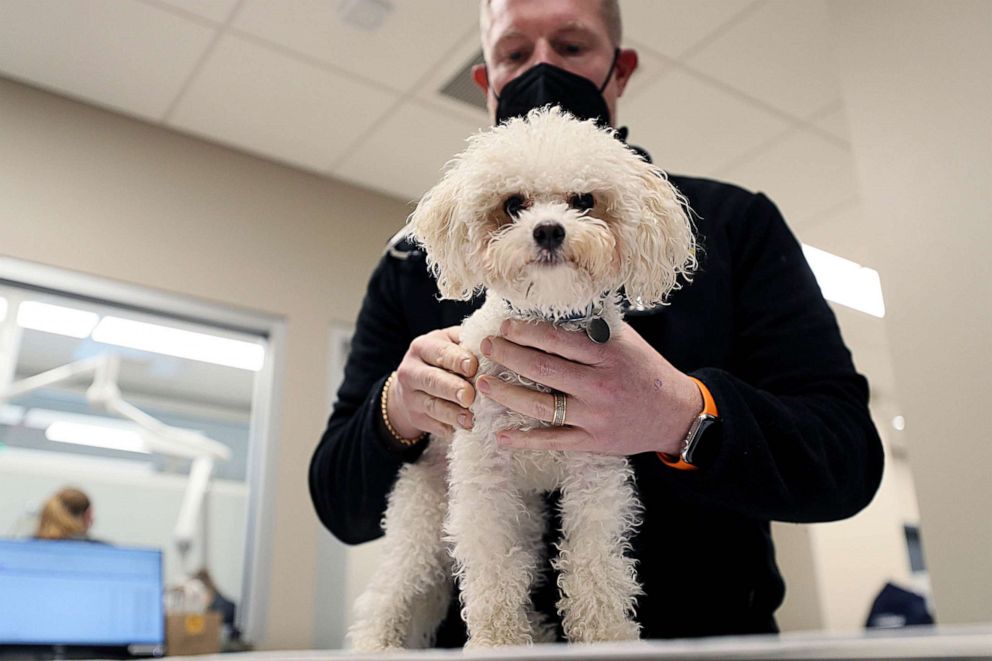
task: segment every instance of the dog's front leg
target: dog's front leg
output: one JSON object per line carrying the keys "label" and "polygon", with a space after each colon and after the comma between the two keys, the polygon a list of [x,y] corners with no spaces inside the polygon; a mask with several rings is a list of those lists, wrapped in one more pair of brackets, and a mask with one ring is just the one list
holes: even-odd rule
{"label": "dog's front leg", "polygon": [[560,503],[563,534],[559,557],[555,562],[562,594],[559,604],[564,631],[569,641],[580,642],[635,639],[639,637],[639,626],[633,619],[636,596],[641,593],[633,560],[624,554],[637,524],[639,505],[634,492],[631,468],[625,458],[573,452],[568,459]]}
{"label": "dog's front leg", "polygon": [[532,499],[526,499],[512,481],[512,464],[509,451],[497,448],[494,439],[482,432],[462,432],[455,436],[450,456],[449,515],[444,529],[451,543],[469,638],[466,647],[530,644],[534,639],[532,608],[529,593],[538,572],[540,532],[543,528],[539,509],[536,513],[527,506]]}
{"label": "dog's front leg", "polygon": [[446,480],[446,461],[447,443],[434,438],[417,463],[404,465],[390,495],[384,520],[385,534],[381,565],[355,606],[356,622],[348,631],[353,647],[360,651],[376,651],[405,647],[430,647],[437,627],[446,612],[453,588],[450,556],[443,540],[443,522],[447,505]]}

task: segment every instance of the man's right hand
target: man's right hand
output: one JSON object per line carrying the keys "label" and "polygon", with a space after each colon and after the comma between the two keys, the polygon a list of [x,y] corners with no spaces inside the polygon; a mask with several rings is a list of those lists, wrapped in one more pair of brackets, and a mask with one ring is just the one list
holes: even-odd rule
{"label": "man's right hand", "polygon": [[397,432],[406,438],[415,438],[423,432],[450,438],[455,428],[471,429],[474,419],[468,408],[475,399],[475,389],[468,380],[475,376],[478,369],[478,360],[472,353],[460,346],[460,327],[454,326],[428,333],[413,340],[397,370],[397,376],[392,382],[390,391],[387,395],[387,413],[390,423]]}

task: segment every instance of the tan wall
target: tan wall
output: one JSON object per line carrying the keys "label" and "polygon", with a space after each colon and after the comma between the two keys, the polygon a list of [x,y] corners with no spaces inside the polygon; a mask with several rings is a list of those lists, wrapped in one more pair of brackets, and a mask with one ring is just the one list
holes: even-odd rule
{"label": "tan wall", "polygon": [[907,0],[893,1],[831,0],[835,50],[868,223],[885,286],[888,332],[918,499],[922,539],[931,577],[938,622],[948,624],[992,621],[992,482],[987,478],[992,460],[992,437],[986,415],[991,394],[992,266],[988,253],[992,237],[992,4],[985,0]]}
{"label": "tan wall", "polygon": [[409,210],[395,200],[242,154],[0,79],[0,254],[184,295],[279,315],[287,320],[285,370],[280,395],[281,419],[274,472],[274,526],[267,648],[308,648],[312,642],[316,521],[307,491],[306,471],[311,452],[325,422],[328,328],[333,320],[351,322],[358,310],[366,279],[388,237],[400,226]]}

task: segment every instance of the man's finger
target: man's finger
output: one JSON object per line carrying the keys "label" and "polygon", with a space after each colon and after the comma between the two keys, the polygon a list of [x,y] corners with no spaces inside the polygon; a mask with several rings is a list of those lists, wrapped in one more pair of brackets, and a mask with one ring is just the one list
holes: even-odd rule
{"label": "man's finger", "polygon": [[418,343],[417,352],[423,361],[429,364],[469,378],[475,375],[478,368],[478,363],[476,358],[471,352],[457,344],[457,327],[426,336]]}
{"label": "man's finger", "polygon": [[450,439],[454,433],[454,429],[450,426],[436,420],[424,414],[416,422],[417,426],[424,431],[428,432],[431,436]]}
{"label": "man's finger", "polygon": [[592,342],[585,333],[578,331],[569,331],[545,322],[538,323],[515,320],[506,320],[501,325],[500,334],[518,345],[527,346],[560,356],[568,360],[594,366],[602,361],[606,345]]}
{"label": "man's finger", "polygon": [[414,407],[419,411],[423,411],[427,416],[448,426],[466,429],[470,429],[472,425],[472,414],[460,406],[441,398],[430,395],[422,391],[414,391],[410,396]]}
{"label": "man's finger", "polygon": [[461,377],[443,369],[435,367],[425,363],[416,363],[411,366],[401,365],[397,372],[397,378],[406,390],[411,392],[420,391],[432,396],[440,398],[467,408],[474,399],[475,394],[474,389],[470,383]]}
{"label": "man's finger", "polygon": [[581,378],[587,375],[588,367],[536,349],[522,346],[501,337],[492,337],[482,340],[482,353],[495,362],[524,377],[553,389],[565,392],[576,392],[575,387],[582,383]]}
{"label": "man's finger", "polygon": [[[555,402],[553,393],[540,392],[522,386],[506,383],[499,379],[491,377],[480,377],[477,382],[477,389],[489,398],[518,413],[547,422],[554,421]],[[566,395],[566,415],[565,424],[581,426],[581,407],[575,398]]]}

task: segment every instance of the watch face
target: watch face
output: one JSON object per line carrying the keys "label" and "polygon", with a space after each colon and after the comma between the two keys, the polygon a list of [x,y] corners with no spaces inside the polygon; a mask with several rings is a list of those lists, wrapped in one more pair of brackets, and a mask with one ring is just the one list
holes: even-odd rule
{"label": "watch face", "polygon": [[705,467],[711,465],[719,452],[722,436],[722,422],[717,418],[710,415],[700,416],[698,427],[695,433],[688,443],[683,454],[684,461],[698,467]]}

